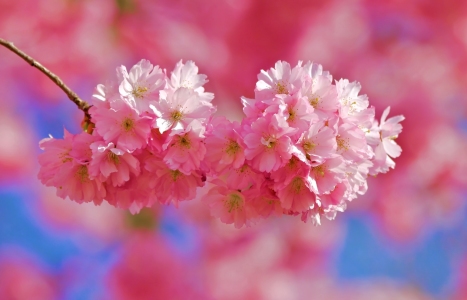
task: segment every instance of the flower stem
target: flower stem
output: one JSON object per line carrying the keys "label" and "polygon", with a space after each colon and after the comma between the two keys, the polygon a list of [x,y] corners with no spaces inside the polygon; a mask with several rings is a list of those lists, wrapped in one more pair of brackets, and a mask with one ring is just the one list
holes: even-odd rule
{"label": "flower stem", "polygon": [[60,78],[34,59],[13,45],[13,43],[0,38],[0,44],[7,48],[19,56],[29,64],[34,67],[38,69],[48,77],[59,87],[67,94],[68,98],[76,104],[80,110],[84,112],[86,118],[90,119],[90,116],[88,112],[90,105],[86,102],[84,100],[80,99],[78,95],[69,88]]}

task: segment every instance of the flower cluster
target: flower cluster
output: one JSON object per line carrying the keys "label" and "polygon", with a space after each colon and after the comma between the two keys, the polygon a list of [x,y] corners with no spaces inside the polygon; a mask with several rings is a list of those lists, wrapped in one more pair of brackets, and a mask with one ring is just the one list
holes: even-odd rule
{"label": "flower cluster", "polygon": [[76,202],[93,202],[98,205],[104,200],[115,206],[129,209],[133,212],[138,212],[141,208],[152,205],[157,201],[166,204],[193,199],[196,195],[196,188],[204,185],[205,173],[201,167],[206,151],[204,142],[206,130],[215,108],[211,103],[214,94],[205,92],[203,86],[207,81],[205,75],[198,74],[198,67],[191,60],[184,64],[179,62],[169,78],[165,71],[143,59],[128,71],[124,66],[117,68],[117,79],[97,86],[93,105],[89,111],[95,128],[91,134],[85,132],[75,135],[65,132],[64,139],[45,138],[39,145],[46,151],[39,156],[40,167],[39,178],[44,185],[57,187],[57,195],[63,198],[67,197]]}
{"label": "flower cluster", "polygon": [[273,69],[259,73],[254,99],[242,98],[245,116],[241,124],[231,123],[225,120],[218,121],[215,132],[207,137],[208,153],[205,160],[210,168],[209,177],[214,185],[205,198],[211,208],[212,213],[226,223],[234,223],[237,228],[273,214],[300,215],[303,221],[319,224],[321,215],[332,220],[338,211],[344,211],[347,202],[366,192],[367,188],[366,176],[386,172],[395,165],[392,159],[400,155],[401,149],[394,140],[403,129],[399,123],[404,118],[400,116],[386,120],[390,108],[385,109],[380,124],[375,119],[375,110],[369,103],[366,95],[359,95],[360,84],[343,79],[333,82],[330,74],[322,69],[321,65],[309,62],[303,65],[301,61],[293,69],[288,63],[279,61]]}
{"label": "flower cluster", "polygon": [[[402,128],[399,122],[403,120],[402,116],[387,119],[389,108],[385,110],[380,123],[375,120],[375,109],[369,105],[366,95],[359,95],[360,84],[343,79],[333,82],[331,75],[319,65],[310,62],[292,67],[287,62],[277,62],[275,68],[259,73],[254,99],[242,98],[245,116],[241,123],[230,121],[222,117],[212,118],[215,108],[211,103],[214,94],[204,92],[203,86],[207,81],[193,62],[178,63],[169,78],[161,68],[143,60],[127,71],[125,67],[117,68],[117,80],[98,86],[94,95],[95,103],[89,111],[95,128],[92,134],[84,132],[75,136],[65,131],[64,139],[45,138],[40,145],[45,152],[38,157],[41,167],[39,177],[45,185],[57,187],[57,195],[79,202],[92,202],[99,204],[104,200],[117,207],[128,208],[134,213],[157,202],[165,204],[194,199],[198,194],[203,194],[202,200],[209,206],[212,215],[227,223],[239,228],[272,215],[300,215],[303,221],[319,225],[321,216],[332,220],[338,211],[344,211],[348,202],[367,191],[367,176],[386,172],[395,166],[393,159],[401,154],[401,148],[394,142]],[[201,186],[206,190],[199,193]]]}

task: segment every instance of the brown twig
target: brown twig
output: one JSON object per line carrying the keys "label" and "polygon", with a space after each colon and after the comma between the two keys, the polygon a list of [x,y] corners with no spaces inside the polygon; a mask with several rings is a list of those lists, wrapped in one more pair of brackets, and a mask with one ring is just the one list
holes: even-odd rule
{"label": "brown twig", "polygon": [[0,38],[0,44],[4,46],[19,56],[24,60],[34,67],[38,69],[48,77],[59,87],[67,94],[68,98],[76,104],[80,110],[81,110],[85,113],[85,117],[90,120],[90,116],[88,112],[90,105],[86,102],[84,100],[80,99],[78,95],[74,92],[56,75],[50,71],[41,64],[13,45],[13,43]]}

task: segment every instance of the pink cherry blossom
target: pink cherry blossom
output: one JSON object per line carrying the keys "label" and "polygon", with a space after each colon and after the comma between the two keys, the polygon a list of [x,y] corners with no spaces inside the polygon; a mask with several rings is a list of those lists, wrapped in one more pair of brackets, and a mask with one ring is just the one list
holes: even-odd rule
{"label": "pink cherry blossom", "polygon": [[293,96],[285,95],[278,95],[276,99],[281,100],[281,102],[285,104],[284,107],[285,109],[284,114],[287,121],[290,127],[297,129],[297,135],[307,130],[310,124],[314,123],[318,121],[318,116],[312,112],[315,110],[307,103],[307,97],[301,97],[300,93]]}
{"label": "pink cherry blossom", "polygon": [[316,195],[311,190],[311,185],[309,181],[305,178],[300,176],[296,176],[283,188],[276,192],[281,202],[282,208],[296,212],[303,212],[313,207],[316,199]]}
{"label": "pink cherry blossom", "polygon": [[244,140],[246,145],[245,153],[245,157],[250,160],[253,167],[260,171],[265,171],[267,172],[274,171],[285,164],[291,157],[291,140],[288,135],[296,130],[288,126],[286,120],[275,114],[271,116],[259,119],[251,125],[251,131],[244,136]]}
{"label": "pink cherry blossom", "polygon": [[121,95],[129,100],[140,114],[144,112],[150,112],[149,106],[158,102],[159,98],[159,91],[165,87],[166,81],[165,73],[158,66],[154,66],[147,60],[143,59],[131,68],[129,73],[124,72],[125,76],[120,84],[119,89]]}
{"label": "pink cherry blossom", "polygon": [[203,141],[205,129],[199,121],[193,120],[187,127],[185,130],[176,130],[172,131],[173,135],[169,136],[163,147],[166,151],[164,157],[164,161],[171,169],[180,171],[185,174],[189,174],[200,167],[200,164],[206,153],[206,147]]}
{"label": "pink cherry blossom", "polygon": [[96,125],[96,130],[99,135],[101,135],[106,143],[114,143],[119,149],[131,151],[145,147],[148,141],[151,130],[151,118],[146,116],[139,116],[138,112],[132,108],[129,104],[122,101],[119,109],[117,110],[112,108],[107,110],[99,109],[99,108],[95,111],[95,115],[92,115],[93,121]]}
{"label": "pink cherry blossom", "polygon": [[92,153],[91,144],[98,141],[102,141],[101,137],[97,135],[92,135],[85,132],[81,132],[74,137],[72,145],[73,149],[70,151],[70,155],[73,159],[81,164],[89,164],[92,158]]}
{"label": "pink cherry blossom", "polygon": [[228,188],[244,190],[249,188],[253,185],[257,185],[261,183],[264,179],[263,175],[257,172],[250,167],[249,164],[245,163],[239,168],[226,171],[226,180]]}
{"label": "pink cherry blossom", "polygon": [[357,112],[359,112],[367,108],[369,104],[368,97],[365,95],[358,95],[360,91],[361,87],[360,83],[356,82],[350,82],[346,79],[341,79],[336,82],[336,86],[338,94],[338,98],[340,102],[340,107],[339,112],[341,116],[345,118]]}
{"label": "pink cherry blossom", "polygon": [[251,202],[252,198],[248,196],[248,192],[244,193],[228,188],[220,181],[215,181],[216,186],[209,191],[203,199],[209,206],[212,215],[219,218],[224,223],[229,224],[233,224],[237,228],[241,228],[244,224],[248,227],[253,223],[256,216],[256,214]]}
{"label": "pink cherry blossom", "polygon": [[318,163],[323,162],[325,158],[331,157],[335,155],[337,149],[337,145],[334,133],[332,129],[326,126],[321,122],[311,124],[306,132],[304,132],[298,141],[299,146],[298,148],[305,156],[309,161]]}
{"label": "pink cherry blossom", "polygon": [[54,185],[53,181],[57,173],[64,164],[70,166],[73,159],[69,154],[72,149],[72,146],[74,135],[70,134],[65,128],[64,133],[64,139],[54,139],[53,137],[42,139],[39,144],[40,148],[45,151],[39,155],[38,160],[41,167],[39,171],[38,176],[42,183],[48,186]]}
{"label": "pink cherry blossom", "polygon": [[284,186],[288,185],[290,181],[294,178],[298,176],[305,177],[307,176],[310,170],[310,165],[300,160],[296,156],[292,156],[289,160],[286,165],[282,167],[275,171],[271,172],[270,178],[274,180],[275,184],[275,190],[281,190]]}
{"label": "pink cherry blossom", "polygon": [[258,81],[256,85],[255,94],[257,99],[262,100],[272,99],[275,95],[284,94],[293,95],[300,87],[302,83],[302,76],[303,70],[300,61],[295,67],[291,69],[290,64],[279,60],[275,65],[275,67],[267,71],[261,70],[261,72],[258,76]]}
{"label": "pink cherry blossom", "polygon": [[283,215],[283,208],[280,200],[277,195],[277,194],[273,188],[273,182],[269,181],[264,181],[260,188],[257,192],[252,203],[257,214],[264,218],[266,218],[272,215],[279,216]]}
{"label": "pink cherry blossom", "polygon": [[180,88],[175,91],[168,94],[166,99],[163,99],[154,105],[151,105],[152,110],[157,117],[155,126],[163,133],[168,130],[171,129],[177,130],[186,128],[193,120],[197,120],[200,122],[205,122],[215,110],[213,106],[209,102],[203,101],[193,89],[185,88]]}
{"label": "pink cherry blossom", "polygon": [[301,95],[306,96],[310,105],[314,108],[316,114],[324,118],[328,115],[332,115],[337,109],[339,103],[337,97],[337,92],[336,88],[332,83],[330,76],[318,75],[305,81],[300,91]]}
{"label": "pink cherry blossom", "polygon": [[57,188],[57,196],[58,196],[64,199],[68,197],[72,200],[79,203],[88,202],[94,202],[97,206],[102,202],[106,195],[106,189],[98,179],[91,179],[87,164],[81,164],[75,161],[74,161],[68,166],[62,166],[55,177],[54,184]]}
{"label": "pink cherry blossom", "polygon": [[189,174],[185,174],[179,170],[170,168],[160,159],[154,156],[146,161],[145,168],[153,174],[152,188],[156,191],[156,195],[159,201],[164,204],[168,204],[172,202],[177,206],[180,201],[191,200],[195,198],[197,188],[204,185],[203,178],[204,174],[202,172],[195,170]]}
{"label": "pink cherry blossom", "polygon": [[204,101],[210,102],[214,97],[213,93],[208,93],[204,92],[203,85],[208,82],[206,75],[202,74],[198,74],[198,68],[193,61],[187,61],[184,65],[181,59],[176,65],[174,70],[171,74],[169,85],[169,89],[176,90],[180,88],[185,88],[193,90],[197,93],[200,98]]}
{"label": "pink cherry blossom", "polygon": [[337,157],[328,159],[323,163],[317,166],[312,167],[309,174],[310,180],[312,184],[312,189],[315,193],[320,194],[328,193],[330,191],[339,183],[345,178],[345,174],[344,170],[345,166],[344,160],[339,156]]}
{"label": "pink cherry blossom", "polygon": [[238,132],[241,126],[236,122],[233,123],[224,118],[216,118],[211,124],[213,128],[212,132],[207,135],[205,142],[207,151],[205,160],[213,171],[219,173],[228,168],[239,169],[244,163],[245,159],[243,142]]}
{"label": "pink cherry blossom", "polygon": [[90,145],[90,149],[92,150],[92,160],[89,166],[89,172],[91,176],[98,178],[102,181],[106,181],[114,186],[121,186],[130,179],[130,171],[133,175],[138,176],[140,172],[140,162],[131,154],[115,147],[115,146],[112,142],[107,144],[101,140]]}

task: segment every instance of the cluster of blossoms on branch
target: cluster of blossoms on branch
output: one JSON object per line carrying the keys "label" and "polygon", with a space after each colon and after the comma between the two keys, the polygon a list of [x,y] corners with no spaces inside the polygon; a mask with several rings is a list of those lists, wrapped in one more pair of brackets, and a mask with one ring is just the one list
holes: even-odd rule
{"label": "cluster of blossoms on branch", "polygon": [[376,121],[374,108],[370,107],[366,95],[359,95],[360,84],[343,79],[333,82],[331,75],[318,64],[300,62],[293,68],[286,62],[277,62],[275,68],[259,73],[253,100],[242,97],[245,116],[241,123],[230,121],[223,117],[214,117],[213,94],[205,92],[203,86],[208,81],[193,62],[178,63],[169,78],[165,71],[143,59],[128,71],[124,66],[117,68],[117,79],[96,87],[93,105],[89,111],[94,129],[75,135],[65,132],[64,139],[46,138],[39,143],[44,152],[38,157],[41,167],[39,177],[43,184],[56,187],[58,196],[78,202],[93,202],[98,205],[104,200],[115,206],[136,212],[155,203],[174,204],[200,197],[209,207],[213,216],[238,228],[247,226],[272,215],[298,215],[304,221],[319,225],[321,216],[332,220],[338,211],[345,211],[346,203],[367,191],[367,176],[386,172],[395,165],[392,159],[400,155],[402,149],[394,142],[403,127],[398,123],[404,119],[400,116],[387,119],[389,108],[385,110],[380,122]]}

